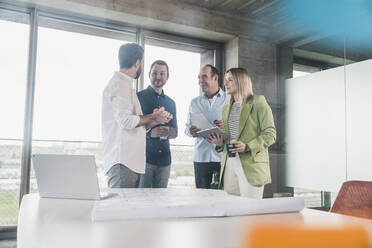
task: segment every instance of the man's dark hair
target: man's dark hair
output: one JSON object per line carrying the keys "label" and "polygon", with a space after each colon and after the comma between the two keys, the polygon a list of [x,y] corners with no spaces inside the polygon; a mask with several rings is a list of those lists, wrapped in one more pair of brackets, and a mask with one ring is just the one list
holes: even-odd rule
{"label": "man's dark hair", "polygon": [[210,64],[207,64],[203,67],[210,67],[211,71],[211,77],[214,77],[212,76],[217,75],[219,79],[219,72],[217,68]]}
{"label": "man's dark hair", "polygon": [[126,69],[130,68],[139,60],[141,61],[143,57],[144,51],[142,47],[137,44],[133,43],[129,43],[122,45],[119,50],[118,58],[119,58],[120,69],[124,68]]}
{"label": "man's dark hair", "polygon": [[166,62],[162,60],[157,60],[155,61],[151,64],[151,65],[149,73],[151,73],[151,71],[154,66],[155,65],[159,65],[164,66],[164,65],[166,66],[168,77],[169,75],[169,68]]}

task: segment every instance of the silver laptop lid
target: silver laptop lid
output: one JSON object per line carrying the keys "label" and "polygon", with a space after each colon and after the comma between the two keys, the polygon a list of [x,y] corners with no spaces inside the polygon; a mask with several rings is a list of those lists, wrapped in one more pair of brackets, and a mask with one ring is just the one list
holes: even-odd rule
{"label": "silver laptop lid", "polygon": [[62,198],[81,199],[91,199],[100,200],[100,194],[96,170],[95,157],[91,155],[66,155],[44,154],[36,154],[32,156],[33,164],[37,181],[40,197]]}

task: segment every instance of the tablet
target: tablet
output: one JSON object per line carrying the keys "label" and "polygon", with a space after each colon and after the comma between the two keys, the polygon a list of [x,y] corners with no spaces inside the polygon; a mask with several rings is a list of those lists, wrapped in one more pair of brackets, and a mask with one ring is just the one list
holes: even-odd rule
{"label": "tablet", "polygon": [[206,139],[209,134],[215,133],[221,135],[223,135],[224,139],[228,138],[227,137],[227,136],[220,128],[215,126],[216,127],[213,127],[199,131],[198,130],[197,134]]}

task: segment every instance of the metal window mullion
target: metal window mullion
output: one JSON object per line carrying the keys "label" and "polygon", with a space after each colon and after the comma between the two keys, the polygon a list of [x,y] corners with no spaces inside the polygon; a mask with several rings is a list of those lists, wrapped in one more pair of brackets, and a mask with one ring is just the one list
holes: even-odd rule
{"label": "metal window mullion", "polygon": [[22,152],[21,165],[21,174],[20,195],[19,204],[21,204],[22,197],[30,192],[30,176],[31,164],[32,142],[33,111],[34,101],[35,81],[36,65],[37,43],[38,19],[38,12],[37,8],[32,10],[30,17],[30,37],[29,41],[28,64],[27,80],[26,99],[25,107],[24,124],[24,131]]}

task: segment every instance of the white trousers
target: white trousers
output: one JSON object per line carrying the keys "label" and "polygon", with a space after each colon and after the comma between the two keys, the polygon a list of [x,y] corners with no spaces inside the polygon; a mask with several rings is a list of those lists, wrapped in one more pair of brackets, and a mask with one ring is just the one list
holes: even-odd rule
{"label": "white trousers", "polygon": [[228,194],[236,195],[251,198],[262,199],[263,195],[264,186],[254,186],[250,184],[247,180],[243,170],[241,162],[238,154],[234,157],[228,157],[225,165],[223,181],[224,189]]}

